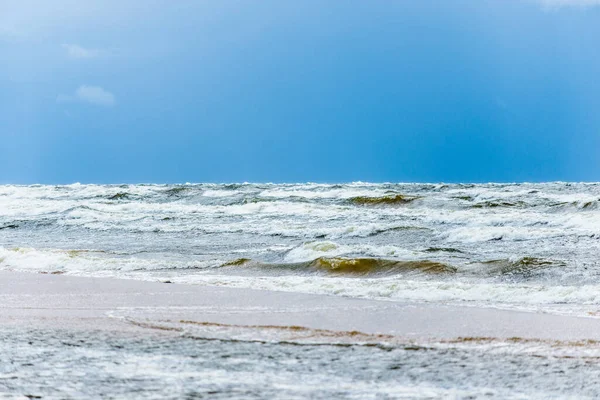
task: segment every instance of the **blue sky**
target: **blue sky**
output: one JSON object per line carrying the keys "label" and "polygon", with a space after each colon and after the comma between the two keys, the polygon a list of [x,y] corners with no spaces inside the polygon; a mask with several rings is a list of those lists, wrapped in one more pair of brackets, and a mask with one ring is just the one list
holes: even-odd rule
{"label": "blue sky", "polygon": [[231,182],[235,181],[284,182],[398,181],[459,182],[516,181],[600,181],[600,0],[486,0],[254,1],[148,0],[144,1],[0,0],[0,183]]}

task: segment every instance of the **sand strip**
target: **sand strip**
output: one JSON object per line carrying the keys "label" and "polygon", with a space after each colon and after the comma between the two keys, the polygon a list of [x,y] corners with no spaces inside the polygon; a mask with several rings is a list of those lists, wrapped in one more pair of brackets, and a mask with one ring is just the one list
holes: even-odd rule
{"label": "sand strip", "polygon": [[410,339],[443,339],[461,337],[479,337],[566,340],[600,340],[600,319],[552,315],[481,308],[400,303],[346,298],[331,296],[161,283],[105,278],[93,278],[1,271],[0,276],[0,327],[16,326],[34,328],[94,329],[118,331],[148,331],[149,329],[127,322],[128,317],[146,321],[187,321],[242,325],[300,326],[309,328],[336,331],[357,331],[369,334],[385,334]]}

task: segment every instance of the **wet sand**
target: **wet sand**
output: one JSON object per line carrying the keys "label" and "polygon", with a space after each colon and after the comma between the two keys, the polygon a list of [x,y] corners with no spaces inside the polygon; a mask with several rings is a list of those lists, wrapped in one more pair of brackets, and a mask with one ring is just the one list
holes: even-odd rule
{"label": "wet sand", "polygon": [[[356,331],[368,334],[392,335],[400,339],[415,340],[429,340],[465,337],[514,338],[556,340],[600,340],[600,319],[543,314],[480,308],[387,302],[318,295],[175,284],[106,278],[95,278],[2,271],[0,275],[0,327],[15,327],[133,332],[158,332],[152,328],[154,321],[163,323],[174,322],[222,324],[241,326],[295,326],[328,331]],[[257,330],[256,339],[260,340],[261,331]]]}

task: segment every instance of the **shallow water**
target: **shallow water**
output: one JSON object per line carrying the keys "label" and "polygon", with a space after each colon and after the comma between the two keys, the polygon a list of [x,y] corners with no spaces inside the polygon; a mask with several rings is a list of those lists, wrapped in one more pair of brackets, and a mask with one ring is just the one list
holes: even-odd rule
{"label": "shallow water", "polygon": [[600,184],[577,184],[573,183],[450,185],[440,184],[375,184],[356,183],[340,185],[304,184],[291,185],[269,184],[124,185],[0,186],[0,268],[6,269],[91,276],[104,276],[329,294],[390,300],[462,304],[592,316],[600,310],[600,267],[597,255],[600,249]]}
{"label": "shallow water", "polygon": [[546,351],[556,345],[540,343],[525,344],[496,342],[409,344],[388,346],[275,344],[238,341],[205,340],[187,336],[150,334],[140,336],[99,332],[52,330],[1,330],[0,335],[0,398],[149,398],[190,398],[323,399],[342,398],[365,399],[468,399],[513,398],[549,399],[558,398],[598,398],[600,394],[600,363],[597,355],[589,356],[577,346],[567,346],[564,354]]}

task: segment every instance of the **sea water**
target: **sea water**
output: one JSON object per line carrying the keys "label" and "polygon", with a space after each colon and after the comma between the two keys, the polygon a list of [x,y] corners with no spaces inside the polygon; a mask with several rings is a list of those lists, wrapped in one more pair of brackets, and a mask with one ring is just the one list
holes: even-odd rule
{"label": "sea water", "polygon": [[[600,184],[577,183],[503,184],[357,184],[241,184],[0,186],[0,269],[70,275],[120,278],[324,294],[402,302],[501,308],[596,318],[600,311]],[[507,343],[395,344],[391,347],[361,345],[262,343],[188,336],[177,339],[114,339],[127,352],[120,365],[108,340],[62,332],[21,331],[4,333],[0,349],[6,361],[0,368],[0,393],[82,396],[167,396],[169,386],[178,385],[176,393],[204,397],[251,397],[458,398],[517,397],[524,398],[597,397],[600,390],[593,377],[600,373],[595,344]],[[70,372],[81,368],[79,357],[88,360],[86,375],[79,380],[66,379],[64,392],[43,383],[44,363],[56,362]],[[59,339],[65,335],[87,344],[75,349]],[[36,366],[19,378],[18,360]],[[93,378],[99,376],[116,378],[118,385]],[[154,367],[136,371],[137,362]],[[163,384],[148,386],[153,377]]]}
{"label": "sea water", "polygon": [[306,184],[230,184],[136,185],[0,186],[0,269],[153,280],[328,294],[399,301],[452,303],[581,315],[590,315],[600,310],[600,184],[547,183],[543,184],[376,184],[355,183],[342,185]]}

